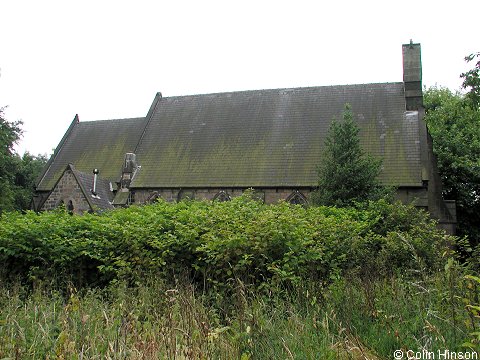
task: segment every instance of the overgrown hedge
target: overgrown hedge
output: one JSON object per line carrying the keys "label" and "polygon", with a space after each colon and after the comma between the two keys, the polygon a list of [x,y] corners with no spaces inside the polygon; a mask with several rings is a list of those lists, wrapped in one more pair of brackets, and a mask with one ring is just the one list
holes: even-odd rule
{"label": "overgrown hedge", "polygon": [[153,272],[168,278],[179,274],[186,275],[201,284],[221,286],[234,277],[251,284],[261,285],[267,282],[298,283],[308,278],[325,283],[347,271],[354,271],[363,276],[380,276],[399,271],[414,270],[428,271],[437,267],[448,238],[437,229],[426,213],[417,211],[414,207],[380,201],[371,203],[362,210],[325,207],[313,207],[305,208],[284,203],[276,205],[264,205],[244,195],[229,202],[195,202],[167,203],[162,201],[150,206],[135,206],[103,213],[72,216],[62,210],[37,214],[33,212],[2,214],[0,222],[0,262],[3,266],[4,276],[32,280],[66,275],[77,283],[99,284],[122,278],[140,280],[143,274]]}

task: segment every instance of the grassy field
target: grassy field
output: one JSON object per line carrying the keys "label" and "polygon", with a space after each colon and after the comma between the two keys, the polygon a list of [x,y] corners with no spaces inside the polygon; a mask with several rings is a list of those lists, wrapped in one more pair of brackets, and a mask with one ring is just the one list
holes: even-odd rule
{"label": "grassy field", "polygon": [[478,294],[468,281],[462,281],[460,270],[454,266],[444,272],[415,280],[402,277],[395,277],[374,282],[340,279],[323,289],[312,283],[289,290],[274,288],[253,291],[238,280],[231,283],[232,294],[227,297],[217,294],[201,294],[190,283],[179,281],[174,288],[151,276],[141,285],[129,286],[121,281],[103,289],[85,289],[78,291],[67,285],[61,292],[45,285],[31,291],[19,285],[1,285],[0,290],[0,359],[391,359],[396,349],[466,351],[465,343],[478,322],[465,307],[466,302],[474,301]]}

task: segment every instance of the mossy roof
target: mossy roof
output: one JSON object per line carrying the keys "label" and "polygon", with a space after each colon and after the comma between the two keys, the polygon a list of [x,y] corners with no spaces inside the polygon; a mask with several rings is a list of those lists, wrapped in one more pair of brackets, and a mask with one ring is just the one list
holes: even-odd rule
{"label": "mossy roof", "polygon": [[421,186],[421,140],[420,121],[416,112],[405,112],[404,83],[371,84],[249,91],[161,98],[157,96],[146,118],[82,122],[72,125],[48,166],[38,186],[38,190],[50,190],[68,163],[72,163],[80,171],[91,172],[93,168],[99,168],[101,177],[110,181],[119,181],[125,152],[135,152],[140,166],[131,184],[132,188],[238,187],[292,187],[315,186],[317,182],[316,167],[320,164],[324,141],[333,117],[341,118],[345,103],[350,104],[360,128],[361,143],[366,151],[384,159],[381,179],[384,183],[399,186]]}
{"label": "mossy roof", "polygon": [[320,163],[324,141],[333,117],[341,118],[345,104],[349,103],[360,126],[361,143],[366,151],[384,159],[381,177],[384,183],[402,186],[417,186],[421,184],[421,172],[418,116],[406,113],[403,83],[372,84],[265,90],[161,98],[155,106],[136,152],[141,168],[132,183],[132,187],[252,187],[315,186],[317,182],[316,168]]}
{"label": "mossy roof", "polygon": [[69,163],[74,165],[78,171],[89,174],[96,168],[100,171],[100,177],[113,183],[120,179],[124,157],[125,153],[134,151],[145,125],[145,118],[122,119],[82,122],[74,120],[46,167],[37,186],[37,190],[42,191],[51,190]]}

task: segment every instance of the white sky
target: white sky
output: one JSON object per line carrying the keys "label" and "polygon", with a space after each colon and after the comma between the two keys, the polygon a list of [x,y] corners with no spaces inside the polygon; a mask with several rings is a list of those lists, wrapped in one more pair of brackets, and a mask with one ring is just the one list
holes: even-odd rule
{"label": "white sky", "polygon": [[9,121],[24,120],[24,136],[18,148],[18,152],[50,153],[58,143],[76,114],[84,121],[145,116],[158,90],[166,96],[258,89],[402,81],[402,45],[411,39],[422,44],[423,80],[426,87],[438,84],[457,91],[461,84],[460,74],[470,67],[463,61],[466,55],[480,50],[478,23],[478,0],[437,1],[415,0],[393,1],[320,1],[249,1],[174,1],[103,1],[0,0],[0,106],[8,105],[6,116]]}

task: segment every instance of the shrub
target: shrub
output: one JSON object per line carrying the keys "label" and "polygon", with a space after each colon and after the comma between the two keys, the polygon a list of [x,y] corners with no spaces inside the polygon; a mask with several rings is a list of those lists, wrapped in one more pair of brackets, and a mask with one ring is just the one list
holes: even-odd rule
{"label": "shrub", "polygon": [[363,209],[323,207],[306,208],[282,202],[276,205],[264,205],[245,195],[228,202],[190,202],[170,203],[160,201],[152,205],[115,210],[101,214],[86,214],[82,216],[71,216],[62,210],[37,214],[32,212],[3,214],[0,221],[0,259],[6,275],[32,281],[57,274],[80,284],[101,284],[118,279],[141,281],[143,274],[152,272],[166,279],[173,279],[177,276],[186,276],[205,286],[226,286],[233,278],[259,287],[271,282],[278,284],[294,284],[309,279],[319,282],[329,282],[347,271],[383,275],[420,267],[435,269],[448,238],[425,213],[399,203],[391,204],[382,200],[370,203]]}

